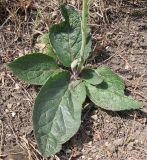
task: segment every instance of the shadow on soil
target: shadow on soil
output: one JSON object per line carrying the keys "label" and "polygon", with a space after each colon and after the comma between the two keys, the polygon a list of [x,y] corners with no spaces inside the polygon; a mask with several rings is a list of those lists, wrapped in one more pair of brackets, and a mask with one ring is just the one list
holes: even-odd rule
{"label": "shadow on soil", "polygon": [[132,110],[126,111],[128,110],[124,111],[119,111],[115,112],[111,111],[107,111],[102,109],[104,111],[108,114],[113,117],[118,117],[118,116],[123,119],[134,119],[134,116],[140,118],[147,118],[147,114],[144,112],[140,110]]}
{"label": "shadow on soil", "polygon": [[94,113],[95,108],[90,105],[87,105],[83,110],[82,115],[82,119],[80,128],[76,135],[74,136],[67,142],[63,145],[63,148],[58,155],[59,156],[61,160],[65,160],[65,156],[66,158],[68,157],[70,158],[72,154],[72,158],[75,159],[76,159],[82,155],[83,154],[79,151],[82,150],[84,145],[88,144],[89,142],[93,140],[93,132],[94,134],[93,127],[93,121],[94,121],[91,117]]}
{"label": "shadow on soil", "polygon": [[84,148],[83,147],[92,141],[94,137],[93,136],[95,131],[94,130],[93,124],[95,120],[91,117],[94,115],[95,111],[100,109],[101,110],[109,115],[113,117],[119,117],[123,119],[130,120],[130,119],[134,119],[135,115],[138,118],[142,119],[143,118],[147,118],[147,114],[140,110],[125,111],[115,112],[111,111],[107,111],[103,109],[93,108],[94,104],[90,103],[84,110],[83,108],[82,119],[82,123],[79,130],[75,136],[73,137],[67,142],[63,145],[63,149],[57,154],[60,159],[63,160],[67,159],[67,157],[71,158],[71,156],[73,160],[78,158],[83,155],[82,154],[80,151]]}

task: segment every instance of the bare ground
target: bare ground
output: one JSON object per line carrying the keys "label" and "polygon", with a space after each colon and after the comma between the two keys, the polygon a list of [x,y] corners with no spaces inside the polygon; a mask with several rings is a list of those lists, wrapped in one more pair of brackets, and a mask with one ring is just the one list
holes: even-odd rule
{"label": "bare ground", "polygon": [[[106,65],[110,67],[120,75],[125,80],[126,86],[126,94],[131,95],[135,98],[142,101],[145,106],[141,109],[136,111],[114,112],[110,112],[100,109],[95,109],[93,104],[88,100],[83,107],[82,123],[78,132],[70,141],[63,145],[63,150],[55,156],[47,159],[76,160],[80,159],[87,160],[147,160],[147,68],[147,5],[146,1],[110,1],[93,0],[90,4],[90,13],[89,24],[92,30],[93,44],[93,53],[86,64],[96,66]],[[22,2],[16,1],[4,1],[0,2],[0,89],[0,159],[11,160],[30,160],[46,160],[40,154],[34,139],[31,120],[33,105],[38,89],[34,86],[30,86],[19,80],[7,70],[4,65],[16,58],[31,52],[42,50],[37,45],[37,37],[41,34],[47,31],[51,24],[60,21],[60,15],[56,1],[33,1],[27,0]],[[81,11],[81,2],[72,0],[70,4],[74,5]]]}

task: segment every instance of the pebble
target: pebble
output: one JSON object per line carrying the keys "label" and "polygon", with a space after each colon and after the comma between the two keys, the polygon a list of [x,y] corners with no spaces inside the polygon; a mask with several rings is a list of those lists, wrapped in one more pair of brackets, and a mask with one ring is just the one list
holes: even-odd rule
{"label": "pebble", "polygon": [[98,119],[98,116],[96,115],[94,115],[90,117],[93,119],[96,120]]}
{"label": "pebble", "polygon": [[127,77],[127,79],[132,80],[133,79],[133,75],[130,74],[130,75],[125,76]]}
{"label": "pebble", "polygon": [[10,137],[12,135],[10,134],[6,134],[6,136]]}
{"label": "pebble", "polygon": [[125,68],[125,70],[131,69],[130,68],[130,67],[127,63],[124,68]]}
{"label": "pebble", "polygon": [[5,109],[5,112],[8,113],[10,111],[7,109]]}
{"label": "pebble", "polygon": [[105,146],[109,147],[110,146],[112,145],[108,142],[105,142]]}
{"label": "pebble", "polygon": [[18,102],[17,105],[18,107],[20,104],[20,102]]}
{"label": "pebble", "polygon": [[7,107],[9,109],[13,108],[12,107],[12,104],[8,104]]}
{"label": "pebble", "polygon": [[105,46],[107,47],[104,49],[108,50],[109,48],[109,46]]}
{"label": "pebble", "polygon": [[92,141],[91,141],[87,144],[90,146],[92,146]]}
{"label": "pebble", "polygon": [[81,159],[85,159],[85,156],[81,156]]}
{"label": "pebble", "polygon": [[110,121],[109,120],[105,120],[106,123],[110,123]]}
{"label": "pebble", "polygon": [[72,5],[75,5],[75,1],[71,1]]}
{"label": "pebble", "polygon": [[19,89],[20,88],[18,84],[16,82],[15,87],[15,89]]}
{"label": "pebble", "polygon": [[17,112],[13,112],[11,113],[12,117],[15,117],[16,113]]}

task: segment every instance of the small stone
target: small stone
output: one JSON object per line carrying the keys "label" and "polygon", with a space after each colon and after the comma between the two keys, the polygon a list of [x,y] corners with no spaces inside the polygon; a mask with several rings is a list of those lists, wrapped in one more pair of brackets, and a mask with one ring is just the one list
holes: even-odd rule
{"label": "small stone", "polygon": [[18,107],[20,104],[20,102],[18,102],[17,105]]}
{"label": "small stone", "polygon": [[110,49],[109,48],[109,46],[106,46],[106,50]]}
{"label": "small stone", "polygon": [[11,113],[12,117],[15,117],[16,113],[17,112],[13,112]]}
{"label": "small stone", "polygon": [[94,115],[90,117],[93,119],[96,120],[98,119],[98,116],[96,115]]}
{"label": "small stone", "polygon": [[133,62],[136,60],[134,55],[133,57],[132,55],[131,60]]}
{"label": "small stone", "polygon": [[134,143],[137,144],[140,142],[137,140],[135,140]]}
{"label": "small stone", "polygon": [[112,145],[108,142],[105,142],[105,146],[108,147]]}
{"label": "small stone", "polygon": [[85,156],[81,156],[82,159],[85,159]]}
{"label": "small stone", "polygon": [[18,54],[20,58],[21,57],[23,56],[23,52],[19,52]]}
{"label": "small stone", "polygon": [[58,11],[53,11],[55,12],[52,12],[52,16],[54,17],[59,14],[56,12]]}
{"label": "small stone", "polygon": [[8,104],[7,107],[9,109],[13,108],[12,107],[12,104]]}
{"label": "small stone", "polygon": [[72,1],[71,2],[73,6],[75,5],[75,1],[74,0]]}
{"label": "small stone", "polygon": [[130,67],[127,63],[124,68],[126,69],[124,70],[128,70]]}
{"label": "small stone", "polygon": [[15,87],[15,89],[19,89],[20,88],[18,84],[16,82]]}
{"label": "small stone", "polygon": [[8,113],[10,111],[7,109],[5,109],[5,112]]}
{"label": "small stone", "polygon": [[133,75],[127,75],[127,77],[126,75],[127,79],[132,80],[133,79]]}
{"label": "small stone", "polygon": [[87,144],[90,146],[92,146],[92,141],[91,141]]}
{"label": "small stone", "polygon": [[9,137],[12,135],[10,134],[5,134]]}

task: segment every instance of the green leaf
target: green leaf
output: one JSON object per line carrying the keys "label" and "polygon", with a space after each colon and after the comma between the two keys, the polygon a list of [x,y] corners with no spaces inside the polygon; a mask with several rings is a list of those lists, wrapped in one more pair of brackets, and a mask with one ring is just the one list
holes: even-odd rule
{"label": "green leaf", "polygon": [[33,115],[33,123],[35,135],[39,149],[43,156],[47,157],[60,151],[61,148],[63,143],[64,143],[68,140],[78,131],[81,121],[81,108],[84,101],[86,97],[86,93],[85,86],[81,81],[78,81],[70,82],[70,73],[68,72],[63,71],[63,72],[57,74],[50,78],[42,88],[35,102],[34,110]]}
{"label": "green leaf", "polygon": [[93,85],[97,85],[103,82],[103,77],[96,72],[95,70],[91,69],[84,69],[81,73],[81,75],[80,75],[82,79],[83,79],[87,82]]}
{"label": "green leaf", "polygon": [[102,83],[102,85],[108,84],[106,85],[108,85],[108,89],[111,91],[115,91],[118,92],[122,94],[124,94],[125,85],[123,79],[120,77],[114,72],[109,68],[107,67],[100,67],[96,69],[95,72],[99,74],[99,75],[103,77],[105,83]]}
{"label": "green leaf", "polygon": [[98,106],[107,110],[117,111],[126,110],[134,109],[138,109],[142,107],[142,103],[138,101],[134,100],[130,97],[123,95],[121,93],[110,90],[106,87],[108,87],[107,84],[104,86],[98,85],[97,87],[95,86],[89,85],[87,82],[86,85],[87,94],[91,101],[97,105]]}
{"label": "green leaf", "polygon": [[[51,27],[49,36],[50,42],[56,53],[59,59],[63,64],[64,66],[69,67],[70,67],[71,62],[80,57],[80,53],[82,37],[81,32],[81,20],[80,16],[78,12],[75,8],[70,6],[66,7],[64,6],[66,5],[62,5],[61,8],[61,12],[65,20],[59,24],[56,24]],[[89,55],[89,51],[91,51],[91,41],[90,37],[88,37],[87,42],[87,44],[85,52],[85,57],[86,59]]]}
{"label": "green leaf", "polygon": [[59,69],[55,61],[50,57],[46,55],[38,53],[33,53],[35,54],[29,54],[21,57],[6,65],[16,76],[22,80],[23,80],[29,83],[29,84],[42,85],[46,82],[48,78],[54,74],[54,73],[59,72]]}

